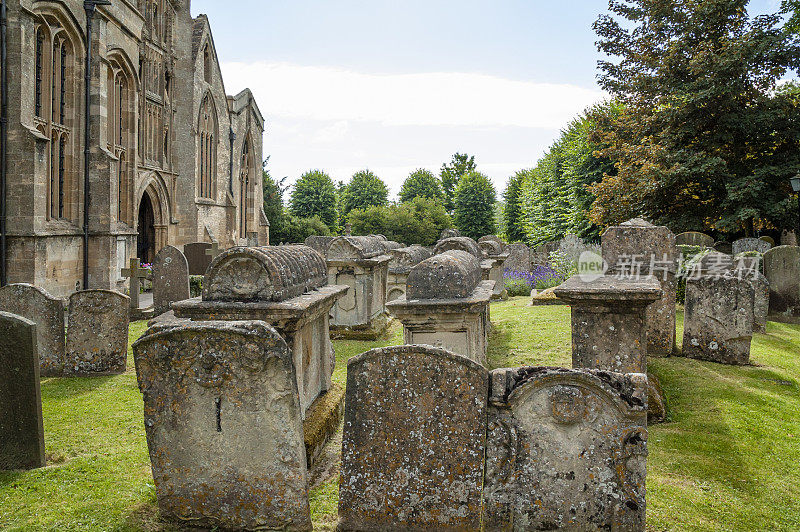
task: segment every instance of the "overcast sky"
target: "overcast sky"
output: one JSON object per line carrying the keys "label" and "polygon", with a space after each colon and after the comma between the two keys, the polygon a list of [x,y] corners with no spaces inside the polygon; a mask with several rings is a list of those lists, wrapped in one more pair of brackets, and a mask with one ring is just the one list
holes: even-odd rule
{"label": "overcast sky", "polygon": [[[598,55],[591,25],[608,4],[603,0],[403,0],[193,0],[192,14],[208,13],[229,95],[250,87],[266,120],[264,155],[269,155],[271,175],[295,181],[304,171],[320,167],[338,181],[347,181],[354,172],[367,167],[388,183],[394,196],[410,171],[421,166],[436,172],[458,150],[475,156],[480,170],[489,175],[500,193],[508,177],[520,168],[532,167],[570,119],[604,97],[596,82]],[[752,0],[750,10],[754,14],[776,11],[779,0]]]}

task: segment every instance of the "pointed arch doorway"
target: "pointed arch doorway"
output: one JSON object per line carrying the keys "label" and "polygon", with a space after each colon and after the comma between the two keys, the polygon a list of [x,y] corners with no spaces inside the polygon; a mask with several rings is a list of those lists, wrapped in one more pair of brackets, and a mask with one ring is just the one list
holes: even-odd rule
{"label": "pointed arch doorway", "polygon": [[156,250],[155,211],[149,193],[144,193],[138,211],[138,223],[137,227],[138,231],[137,242],[137,256],[142,264],[151,264],[155,258]]}

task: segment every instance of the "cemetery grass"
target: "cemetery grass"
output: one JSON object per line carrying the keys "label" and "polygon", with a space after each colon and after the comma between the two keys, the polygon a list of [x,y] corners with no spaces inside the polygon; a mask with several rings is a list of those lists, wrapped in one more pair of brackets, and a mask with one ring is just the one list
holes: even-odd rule
{"label": "cemetery grass", "polygon": [[[767,334],[754,336],[752,366],[740,368],[679,358],[651,359],[650,371],[659,377],[667,395],[670,419],[664,424],[650,427],[648,471],[648,530],[800,530],[800,385],[800,327],[769,322]],[[126,375],[91,379],[42,379],[42,395],[48,467],[37,471],[0,473],[0,530],[173,530],[159,521],[142,422],[142,404],[131,357]],[[569,308],[565,306],[528,307],[528,297],[491,305],[493,324],[488,364],[493,368],[530,364],[570,366]],[[315,530],[334,529],[336,521],[338,491],[335,473],[312,488],[310,496]],[[395,323],[386,339],[379,342],[334,341],[338,361],[333,380],[344,385],[347,359],[373,347],[398,344],[402,339],[402,329]],[[144,331],[144,322],[132,323],[130,335],[132,341]],[[682,318],[679,312],[678,338],[680,343]]]}

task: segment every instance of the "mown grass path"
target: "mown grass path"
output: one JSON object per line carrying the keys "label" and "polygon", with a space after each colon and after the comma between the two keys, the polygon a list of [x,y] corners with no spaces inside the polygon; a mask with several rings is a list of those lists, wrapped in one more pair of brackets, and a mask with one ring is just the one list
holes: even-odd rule
{"label": "mown grass path", "polygon": [[[648,524],[649,530],[800,530],[800,326],[769,323],[767,335],[755,335],[751,367],[739,368],[678,358],[651,359],[650,370],[660,378],[669,400],[670,422],[649,429]],[[142,422],[142,404],[130,356],[128,372],[122,376],[93,379],[46,379],[41,382],[48,467],[37,471],[0,473],[0,530],[170,530],[159,523]],[[569,307],[527,307],[527,297],[492,305],[493,331],[489,359],[491,368],[524,365],[570,365]],[[334,476],[311,489],[312,510],[316,529],[332,529],[336,522],[337,480]],[[347,359],[373,347],[401,342],[401,328],[395,325],[385,342],[335,342],[338,363],[333,379],[344,384]],[[145,323],[131,324],[131,341],[143,333]]]}

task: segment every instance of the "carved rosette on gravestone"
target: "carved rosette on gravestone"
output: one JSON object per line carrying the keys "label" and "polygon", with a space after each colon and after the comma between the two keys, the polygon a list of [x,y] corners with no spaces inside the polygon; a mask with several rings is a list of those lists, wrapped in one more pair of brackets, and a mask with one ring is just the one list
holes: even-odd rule
{"label": "carved rosette on gravestone", "polygon": [[0,310],[15,314],[26,318],[37,324],[37,342],[40,364],[40,376],[45,377],[59,377],[63,374],[65,346],[64,313],[64,302],[60,299],[54,297],[42,289],[29,284],[13,284],[0,288]]}
{"label": "carved rosette on gravestone", "polygon": [[574,370],[550,368],[495,369],[491,375],[491,393],[487,436],[484,529],[489,530],[608,530],[640,531],[645,529],[647,434],[647,377],[642,374],[624,374],[593,370]]}
{"label": "carved rosette on gravestone", "polygon": [[196,242],[184,245],[184,251],[189,267],[189,275],[195,276],[200,275],[200,276],[205,275],[205,273],[212,260],[212,258],[205,253],[211,249],[211,244],[203,242]]}
{"label": "carved rosette on gravestone", "polygon": [[117,292],[102,290],[90,290],[73,293],[69,301],[68,321],[64,375],[69,376],[94,376],[124,373],[126,369],[129,321],[129,298]]}
{"label": "carved rosette on gravestone", "polygon": [[0,311],[0,470],[17,470],[45,467],[44,436],[40,390],[39,357],[37,346],[37,332],[35,323],[20,316]]}
{"label": "carved rosette on gravestone", "polygon": [[800,247],[794,246],[780,246],[770,250],[764,254],[764,273],[770,285],[770,292],[769,313],[778,315],[800,316]]}
{"label": "carved rosette on gravestone", "polygon": [[504,269],[512,271],[527,272],[531,270],[531,254],[530,249],[527,245],[518,243],[510,244],[505,248],[509,255],[509,256],[504,265]]}
{"label": "carved rosette on gravestone", "polygon": [[180,250],[172,246],[166,246],[156,255],[153,265],[152,273],[153,281],[153,297],[155,314],[159,315],[169,311],[171,303],[184,300],[190,298],[189,275],[189,269],[187,259]]}
{"label": "carved rosette on gravestone", "polygon": [[717,276],[703,276],[698,279],[687,279],[683,344],[683,354],[687,357],[726,364],[743,365],[749,364],[750,351],[754,324],[755,291],[750,281],[731,274]]}
{"label": "carved rosette on gravestone", "polygon": [[401,346],[370,351],[350,360],[348,364],[339,505],[339,531],[425,530],[450,531],[477,531],[481,529],[481,495],[483,483],[488,387],[488,373],[485,368],[461,356],[428,346]]}
{"label": "carved rosette on gravestone", "polygon": [[260,321],[238,322],[195,322],[183,325],[155,327],[133,345],[139,386],[144,398],[144,421],[159,507],[164,515],[183,523],[190,522],[195,526],[228,529],[311,530],[303,428],[293,364],[285,342],[273,328]]}
{"label": "carved rosette on gravestone", "polygon": [[752,252],[757,252],[763,254],[772,249],[772,245],[764,240],[757,238],[745,238],[734,241],[732,248],[733,255],[737,255],[741,253]]}

